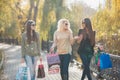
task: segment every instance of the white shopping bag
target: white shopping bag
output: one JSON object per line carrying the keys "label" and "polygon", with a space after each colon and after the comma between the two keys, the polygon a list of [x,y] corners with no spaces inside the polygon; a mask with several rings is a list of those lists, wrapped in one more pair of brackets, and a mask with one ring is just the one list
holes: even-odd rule
{"label": "white shopping bag", "polygon": [[25,67],[19,67],[18,71],[16,75],[16,80],[31,80],[29,69],[30,68],[23,66]]}

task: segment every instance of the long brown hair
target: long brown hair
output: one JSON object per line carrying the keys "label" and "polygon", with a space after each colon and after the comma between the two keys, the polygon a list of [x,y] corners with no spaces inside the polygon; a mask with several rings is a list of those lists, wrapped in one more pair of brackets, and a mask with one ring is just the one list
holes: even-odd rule
{"label": "long brown hair", "polygon": [[[93,31],[90,19],[88,18],[86,18],[81,22],[85,24],[85,26],[84,30],[85,30],[84,38],[86,38],[86,35],[85,34],[87,34],[89,39],[90,39],[90,42],[93,47],[95,44],[95,31]],[[88,30],[88,34],[87,32]]]}
{"label": "long brown hair", "polygon": [[32,20],[28,20],[26,24],[26,30],[27,34],[26,32],[27,37],[27,41],[29,45],[31,42],[32,41],[38,41],[37,35],[35,31],[36,30],[32,30],[32,34],[34,35],[31,35],[31,27],[32,25],[35,26],[35,22]]}

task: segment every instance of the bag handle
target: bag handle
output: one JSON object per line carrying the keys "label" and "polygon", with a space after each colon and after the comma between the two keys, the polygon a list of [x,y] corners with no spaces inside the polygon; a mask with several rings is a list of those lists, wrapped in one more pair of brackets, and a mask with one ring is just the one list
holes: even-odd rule
{"label": "bag handle", "polygon": [[53,52],[49,52],[48,54],[55,54],[54,50]]}
{"label": "bag handle", "polygon": [[42,65],[42,58],[40,56],[40,62]]}

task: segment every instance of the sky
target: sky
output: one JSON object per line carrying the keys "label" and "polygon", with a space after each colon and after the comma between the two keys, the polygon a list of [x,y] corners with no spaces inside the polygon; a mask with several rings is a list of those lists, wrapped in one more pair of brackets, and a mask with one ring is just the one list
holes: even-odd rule
{"label": "sky", "polygon": [[[66,4],[67,4],[69,8],[70,6],[70,4],[76,2],[82,2],[86,4],[90,7],[96,9],[98,9],[99,5],[99,2],[103,7],[105,4],[105,0],[66,0]],[[27,1],[25,0],[23,0],[23,1],[22,5],[26,5]]]}
{"label": "sky", "polygon": [[90,7],[96,9],[98,9],[99,5],[99,2],[103,7],[105,4],[105,0],[67,0],[66,3],[67,5],[71,5],[69,4],[76,2],[80,2],[80,1],[86,4]]}

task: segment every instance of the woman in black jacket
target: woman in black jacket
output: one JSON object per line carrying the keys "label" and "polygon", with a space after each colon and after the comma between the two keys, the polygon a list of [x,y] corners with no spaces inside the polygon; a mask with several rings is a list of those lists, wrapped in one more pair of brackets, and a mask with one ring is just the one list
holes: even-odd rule
{"label": "woman in black jacket", "polygon": [[79,36],[74,37],[74,39],[76,39],[80,44],[79,48],[78,49],[78,53],[82,61],[83,65],[84,69],[83,67],[83,72],[81,80],[84,80],[85,76],[89,77],[88,78],[88,80],[92,80],[91,73],[90,75],[90,70],[89,65],[90,67],[90,62],[94,52],[95,38],[95,33],[92,28],[91,22],[89,18],[85,18],[82,22],[82,24],[83,30],[78,30],[80,31],[78,35]]}

